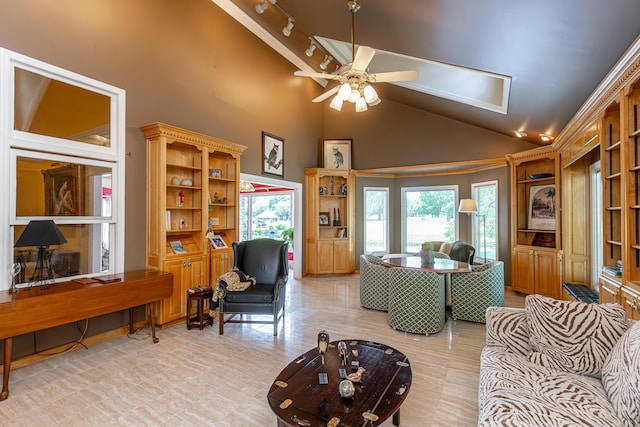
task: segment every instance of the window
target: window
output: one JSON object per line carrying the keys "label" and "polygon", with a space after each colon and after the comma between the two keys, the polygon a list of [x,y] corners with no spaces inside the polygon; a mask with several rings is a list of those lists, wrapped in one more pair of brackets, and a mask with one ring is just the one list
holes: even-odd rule
{"label": "window", "polygon": [[427,241],[457,241],[458,227],[456,211],[457,207],[458,191],[458,186],[440,186],[436,187],[402,188],[402,252],[420,252],[422,242]]}
{"label": "window", "polygon": [[[4,172],[0,174],[0,198],[10,202],[0,206],[0,266],[2,270],[16,272],[15,282],[27,287],[40,280],[65,281],[77,276],[104,274],[124,271],[124,158],[125,94],[123,90],[7,50],[0,48],[0,75],[4,76],[5,91],[0,93],[0,121],[9,125],[1,129],[2,153],[0,160]],[[51,245],[41,257],[37,247],[13,247],[31,220],[53,220],[68,243]],[[0,290],[9,288],[12,284],[3,280]],[[37,273],[46,268],[46,274]]]}
{"label": "window", "polygon": [[364,253],[376,253],[374,252],[389,253],[389,189],[382,187],[364,187]]}
{"label": "window", "polygon": [[472,184],[472,197],[476,200],[478,207],[478,214],[473,216],[473,228],[472,232],[474,245],[476,249],[476,259],[481,258],[485,260],[497,260],[498,253],[497,252],[498,232],[497,223],[497,202],[498,186],[497,181],[487,181],[489,182],[476,183]]}

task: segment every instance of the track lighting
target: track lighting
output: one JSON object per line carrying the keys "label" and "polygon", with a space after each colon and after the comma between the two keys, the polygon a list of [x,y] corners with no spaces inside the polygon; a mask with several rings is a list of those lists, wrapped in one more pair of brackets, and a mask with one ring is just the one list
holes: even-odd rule
{"label": "track lighting", "polygon": [[288,37],[290,36],[295,22],[293,18],[288,18],[288,22],[286,26],[284,27],[282,31],[285,36]]}
{"label": "track lighting", "polygon": [[331,56],[327,55],[325,55],[325,57],[323,61],[320,65],[320,67],[322,70],[326,70],[329,64],[333,59]]}
{"label": "track lighting", "polygon": [[552,140],[554,138],[551,135],[547,134],[540,134],[540,139],[544,142],[548,142]]}
{"label": "track lighting", "polygon": [[316,45],[311,37],[309,39],[311,40],[309,48],[305,51],[306,56],[308,57],[312,57],[314,52],[316,48]]}
{"label": "track lighting", "polygon": [[526,133],[522,131],[514,131],[514,133],[518,138],[522,138],[527,136],[527,133]]}

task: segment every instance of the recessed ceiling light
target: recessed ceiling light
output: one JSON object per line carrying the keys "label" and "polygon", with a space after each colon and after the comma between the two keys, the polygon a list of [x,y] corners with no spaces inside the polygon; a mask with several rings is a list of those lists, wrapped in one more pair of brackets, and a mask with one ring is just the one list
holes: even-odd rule
{"label": "recessed ceiling light", "polygon": [[551,135],[547,134],[540,134],[540,139],[544,142],[548,142],[552,140],[554,138]]}
{"label": "recessed ceiling light", "polygon": [[522,131],[514,131],[515,135],[519,138],[522,138],[527,136],[527,133],[526,133]]}

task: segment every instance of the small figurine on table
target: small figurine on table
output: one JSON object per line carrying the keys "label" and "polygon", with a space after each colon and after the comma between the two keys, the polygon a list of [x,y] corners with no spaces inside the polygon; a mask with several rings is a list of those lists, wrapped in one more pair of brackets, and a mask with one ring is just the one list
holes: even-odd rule
{"label": "small figurine on table", "polygon": [[321,355],[322,360],[322,364],[324,364],[324,355],[326,352],[328,347],[329,341],[329,336],[327,332],[323,330],[318,333],[318,350]]}
{"label": "small figurine on table", "polygon": [[347,363],[348,355],[348,351],[346,343],[342,341],[341,340],[338,344],[338,352],[341,359],[341,364],[346,367]]}

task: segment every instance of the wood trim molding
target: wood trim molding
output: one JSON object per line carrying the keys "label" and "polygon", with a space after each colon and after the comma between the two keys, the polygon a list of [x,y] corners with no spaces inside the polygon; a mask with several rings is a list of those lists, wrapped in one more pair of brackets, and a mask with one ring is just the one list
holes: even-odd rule
{"label": "wood trim molding", "polygon": [[504,167],[507,165],[506,158],[496,158],[455,162],[439,163],[417,165],[368,169],[354,170],[356,176],[361,177],[386,178],[403,178],[412,177],[435,176],[467,174]]}

